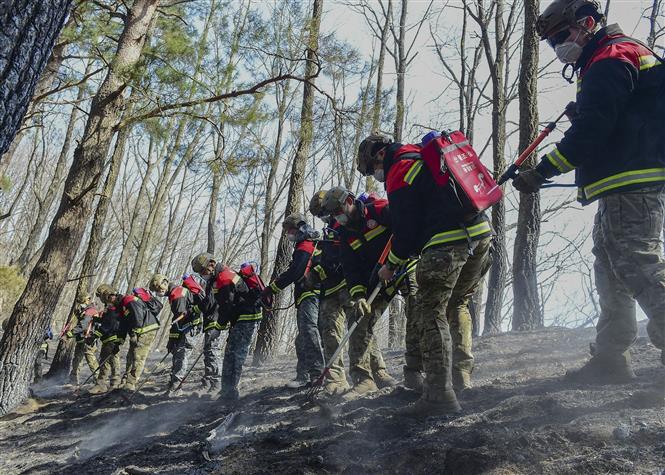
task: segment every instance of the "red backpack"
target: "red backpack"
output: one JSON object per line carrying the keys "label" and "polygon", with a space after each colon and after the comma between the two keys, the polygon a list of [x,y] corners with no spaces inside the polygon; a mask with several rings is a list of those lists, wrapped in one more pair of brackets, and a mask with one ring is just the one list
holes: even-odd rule
{"label": "red backpack", "polygon": [[443,187],[452,181],[453,189],[466,212],[476,214],[485,210],[502,199],[503,194],[501,189],[493,179],[492,175],[482,163],[469,141],[461,131],[442,132],[440,136],[435,136],[425,143],[420,150],[421,157],[429,169],[437,185]]}
{"label": "red backpack", "polygon": [[250,290],[257,289],[261,291],[265,288],[265,285],[260,277],[256,272],[253,265],[250,263],[245,263],[240,266],[239,274],[247,285]]}

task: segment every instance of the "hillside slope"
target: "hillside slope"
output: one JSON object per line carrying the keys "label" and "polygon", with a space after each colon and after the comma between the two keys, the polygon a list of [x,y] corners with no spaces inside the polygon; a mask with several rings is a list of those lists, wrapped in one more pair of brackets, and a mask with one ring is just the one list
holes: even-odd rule
{"label": "hillside slope", "polygon": [[[512,333],[478,339],[474,348],[478,366],[474,374],[474,388],[459,396],[464,411],[457,417],[432,417],[422,422],[397,415],[395,410],[417,398],[415,394],[402,388],[385,389],[366,399],[322,406],[307,404],[304,395],[282,387],[293,375],[293,361],[282,360],[264,368],[249,368],[240,389],[243,396],[237,407],[227,407],[205,395],[195,393],[173,400],[163,399],[156,390],[166,385],[165,375],[129,405],[119,397],[84,396],[79,399],[57,387],[34,388],[38,396],[19,412],[0,421],[0,473],[140,474],[145,473],[193,474],[302,473],[620,473],[661,473],[665,468],[665,369],[660,365],[658,352],[641,336],[632,352],[638,379],[631,385],[582,387],[561,382],[566,368],[580,365],[585,359],[593,330],[549,329],[525,333]],[[397,351],[386,353],[390,371],[399,378],[403,359]],[[214,428],[218,435],[206,441]],[[193,374],[191,387],[199,376]]]}

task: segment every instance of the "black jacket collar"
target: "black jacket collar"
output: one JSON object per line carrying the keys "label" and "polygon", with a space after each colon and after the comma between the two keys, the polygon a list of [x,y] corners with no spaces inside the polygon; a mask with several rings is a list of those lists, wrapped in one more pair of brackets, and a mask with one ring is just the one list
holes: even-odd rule
{"label": "black jacket collar", "polygon": [[623,35],[623,32],[617,23],[605,27],[596,32],[592,38],[583,49],[582,53],[575,66],[575,71],[584,69],[599,47],[604,43],[608,36]]}

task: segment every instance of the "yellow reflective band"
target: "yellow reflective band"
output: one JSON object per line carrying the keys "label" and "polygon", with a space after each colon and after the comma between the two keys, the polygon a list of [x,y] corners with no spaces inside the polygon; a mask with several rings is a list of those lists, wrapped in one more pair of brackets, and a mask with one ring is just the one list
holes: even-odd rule
{"label": "yellow reflective band", "polygon": [[101,337],[102,335],[103,334],[99,331],[96,330],[92,333],[97,337]]}
{"label": "yellow reflective band", "polygon": [[316,265],[313,270],[319,275],[320,280],[325,280],[327,277],[327,275],[324,268],[320,265]]}
{"label": "yellow reflective band", "polygon": [[342,289],[346,286],[346,280],[344,279],[337,285],[329,289],[325,289],[324,291],[326,296],[331,295],[336,292]]}
{"label": "yellow reflective band", "polygon": [[171,332],[173,333],[169,333],[169,338],[173,339],[177,339],[179,338],[181,334],[179,333]]}
{"label": "yellow reflective band", "polygon": [[394,254],[392,250],[389,253],[388,257],[388,261],[393,264],[396,265],[400,265],[407,261],[404,259],[400,258]]}
{"label": "yellow reflective band", "polygon": [[582,79],[578,79],[577,82],[577,93],[579,93],[581,91],[582,87]]}
{"label": "yellow reflective band", "polygon": [[359,293],[366,293],[367,289],[366,286],[360,285],[356,285],[350,289],[350,293],[352,297],[353,296]]}
{"label": "yellow reflective band", "polygon": [[192,311],[195,313],[200,313],[198,314],[202,313],[202,312],[198,306],[199,305],[195,305],[192,307]]}
{"label": "yellow reflective band", "polygon": [[279,288],[279,286],[277,286],[275,282],[272,282],[270,285],[270,287],[273,291],[275,293],[279,293],[282,289]]}
{"label": "yellow reflective band", "polygon": [[113,335],[105,339],[103,339],[101,340],[102,344],[104,344],[110,342],[117,341],[118,339],[117,335]]}
{"label": "yellow reflective band", "polygon": [[409,171],[405,174],[404,181],[410,185],[411,185],[421,170],[424,162],[420,160],[418,160],[410,167]]}
{"label": "yellow reflective band", "polygon": [[416,258],[414,259],[410,259],[407,264],[406,273],[410,273],[415,272],[419,259],[420,258]]}
{"label": "yellow reflective band", "polygon": [[362,245],[362,241],[358,240],[360,239],[355,239],[350,243],[350,247],[354,250],[356,250]]}
{"label": "yellow reflective band", "polygon": [[204,327],[204,331],[206,331],[212,329],[223,330],[227,329],[229,325],[228,324],[222,325],[217,322],[218,321],[214,321],[209,323]]}
{"label": "yellow reflective band", "polygon": [[315,247],[313,254],[313,256],[317,256],[321,254],[323,252],[320,249],[316,248]]}
{"label": "yellow reflective band", "polygon": [[193,320],[191,323],[192,326],[196,326],[200,324],[202,322],[202,318],[198,318],[198,319]]}
{"label": "yellow reflective band", "polygon": [[239,321],[251,321],[260,320],[262,317],[262,312],[258,312],[260,313],[252,314],[247,314],[239,315],[238,320]]}
{"label": "yellow reflective band", "polygon": [[556,167],[561,173],[567,173],[575,168],[563,155],[559,150],[555,148],[554,150],[546,155],[546,157],[550,163]]}
{"label": "yellow reflective band", "polygon": [[436,234],[430,240],[423,248],[423,250],[435,245],[443,244],[467,239],[467,237],[476,237],[492,231],[489,222],[485,221],[479,224],[466,228],[468,229],[458,229]]}
{"label": "yellow reflective band", "polygon": [[384,226],[380,225],[378,227],[370,231],[369,231],[364,235],[366,240],[369,241],[386,231],[388,229]]}
{"label": "yellow reflective band", "polygon": [[598,195],[607,191],[625,186],[642,183],[665,181],[665,168],[653,168],[647,169],[623,172],[603,179],[586,186],[583,189],[583,194],[586,199],[590,199]]}
{"label": "yellow reflective band", "polygon": [[660,64],[660,62],[655,56],[651,55],[645,55],[647,56],[642,56],[639,58],[640,66],[640,71],[646,70]]}
{"label": "yellow reflective band", "polygon": [[134,329],[134,333],[137,335],[145,334],[146,333],[157,330],[159,328],[159,324],[157,323],[153,323],[155,324],[148,325],[144,327],[140,328]]}
{"label": "yellow reflective band", "polygon": [[308,297],[316,296],[320,295],[318,291],[310,291],[302,293],[296,302],[296,305],[300,305],[301,302]]}

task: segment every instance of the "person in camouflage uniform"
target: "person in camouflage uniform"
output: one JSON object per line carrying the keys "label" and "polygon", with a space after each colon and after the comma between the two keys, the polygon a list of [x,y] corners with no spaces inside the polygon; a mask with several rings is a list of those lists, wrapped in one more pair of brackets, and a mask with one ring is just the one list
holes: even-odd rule
{"label": "person in camouflage uniform", "polygon": [[230,327],[225,349],[222,367],[222,385],[220,393],[220,401],[235,402],[239,397],[238,387],[241,377],[243,366],[246,360],[255,330],[262,317],[261,298],[262,282],[251,264],[242,264],[239,274],[225,266],[218,264],[214,286],[214,293],[218,306],[218,312],[219,324],[225,328]]}
{"label": "person in camouflage uniform", "polygon": [[416,273],[418,287],[415,312],[425,378],[422,396],[417,402],[403,410],[403,414],[418,417],[455,412],[460,410],[455,391],[468,387],[473,363],[471,352],[471,318],[467,303],[477,287],[487,265],[492,229],[484,213],[470,215],[463,209],[451,186],[438,186],[427,166],[424,167],[419,145],[393,143],[389,137],[372,135],[361,142],[358,152],[358,170],[365,175],[373,174],[376,179],[386,182],[394,241],[386,263],[379,271],[379,278],[387,281],[393,278],[397,268],[405,264],[411,255],[421,254]]}
{"label": "person in camouflage uniform", "polygon": [[204,344],[204,372],[201,384],[202,388],[211,392],[220,391],[220,368],[219,356],[221,352],[221,331],[227,330],[218,323],[217,305],[213,293],[213,286],[216,276],[216,261],[210,253],[201,253],[194,257],[191,262],[193,272],[191,275],[205,291],[194,296],[195,302],[202,312],[203,316]]}
{"label": "person in camouflage uniform", "polygon": [[594,272],[600,307],[596,339],[591,358],[582,368],[567,372],[567,380],[582,383],[625,383],[634,378],[629,349],[637,337],[636,301],[648,317],[647,330],[651,341],[661,352],[661,360],[665,365],[665,262],[662,237],[665,214],[665,72],[665,66],[652,50],[624,34],[616,23],[602,27],[604,16],[596,0],[555,0],[540,14],[536,26],[541,39],[547,41],[571,75],[578,73],[575,111],[570,115],[571,125],[555,148],[544,156],[534,169],[520,171],[513,183],[516,189],[526,193],[536,193],[547,179],[574,170],[579,200],[583,205],[599,201],[593,229]]}
{"label": "person in camouflage uniform", "polygon": [[172,366],[169,385],[167,391],[167,396],[172,397],[178,396],[182,392],[180,388],[188,370],[188,361],[199,339],[202,329],[203,318],[201,312],[195,301],[195,296],[206,291],[193,281],[189,281],[187,285],[177,285],[173,283],[169,285],[168,297],[173,317],[167,347],[168,352],[172,354]]}
{"label": "person in camouflage uniform", "polygon": [[122,389],[132,392],[136,390],[136,385],[144,369],[145,363],[160,325],[159,318],[163,305],[159,298],[164,296],[168,290],[169,279],[161,274],[154,274],[150,281],[149,289],[135,288],[131,294],[122,298],[122,306],[125,314],[122,323],[122,335],[129,335],[129,347],[127,356],[125,373],[122,378]]}
{"label": "person in camouflage uniform", "polygon": [[98,366],[98,361],[96,355],[96,337],[94,333],[96,324],[99,319],[99,313],[93,303],[90,295],[86,294],[81,294],[76,302],[77,306],[75,318],[76,322],[74,328],[66,333],[67,338],[75,338],[76,343],[69,380],[71,384],[78,385],[81,364],[84,358],[93,374],[97,370]]}
{"label": "person in camouflage uniform", "polygon": [[102,284],[97,287],[95,294],[105,305],[99,326],[95,331],[102,344],[99,357],[100,367],[97,376],[97,384],[90,389],[90,394],[101,394],[120,385],[120,361],[119,352],[124,340],[119,336],[122,314],[121,301],[123,296],[108,284]]}
{"label": "person in camouflage uniform", "polygon": [[48,341],[52,339],[53,335],[50,326],[46,331],[44,336],[44,340],[39,349],[37,357],[35,361],[34,370],[34,382],[40,382],[42,379],[42,375],[43,371],[42,366],[44,361],[48,359],[49,346]]}
{"label": "person in camouflage uniform", "polygon": [[305,386],[319,377],[324,367],[323,354],[318,326],[319,308],[319,292],[318,285],[312,288],[308,287],[306,278],[310,271],[312,257],[319,253],[313,240],[319,235],[307,223],[305,217],[302,213],[294,213],[284,218],[283,227],[289,240],[295,244],[291,262],[288,268],[273,280],[263,291],[262,301],[271,301],[275,295],[294,283],[294,295],[298,333],[295,342],[297,360],[296,373],[294,380],[288,383],[286,387],[297,388]]}

